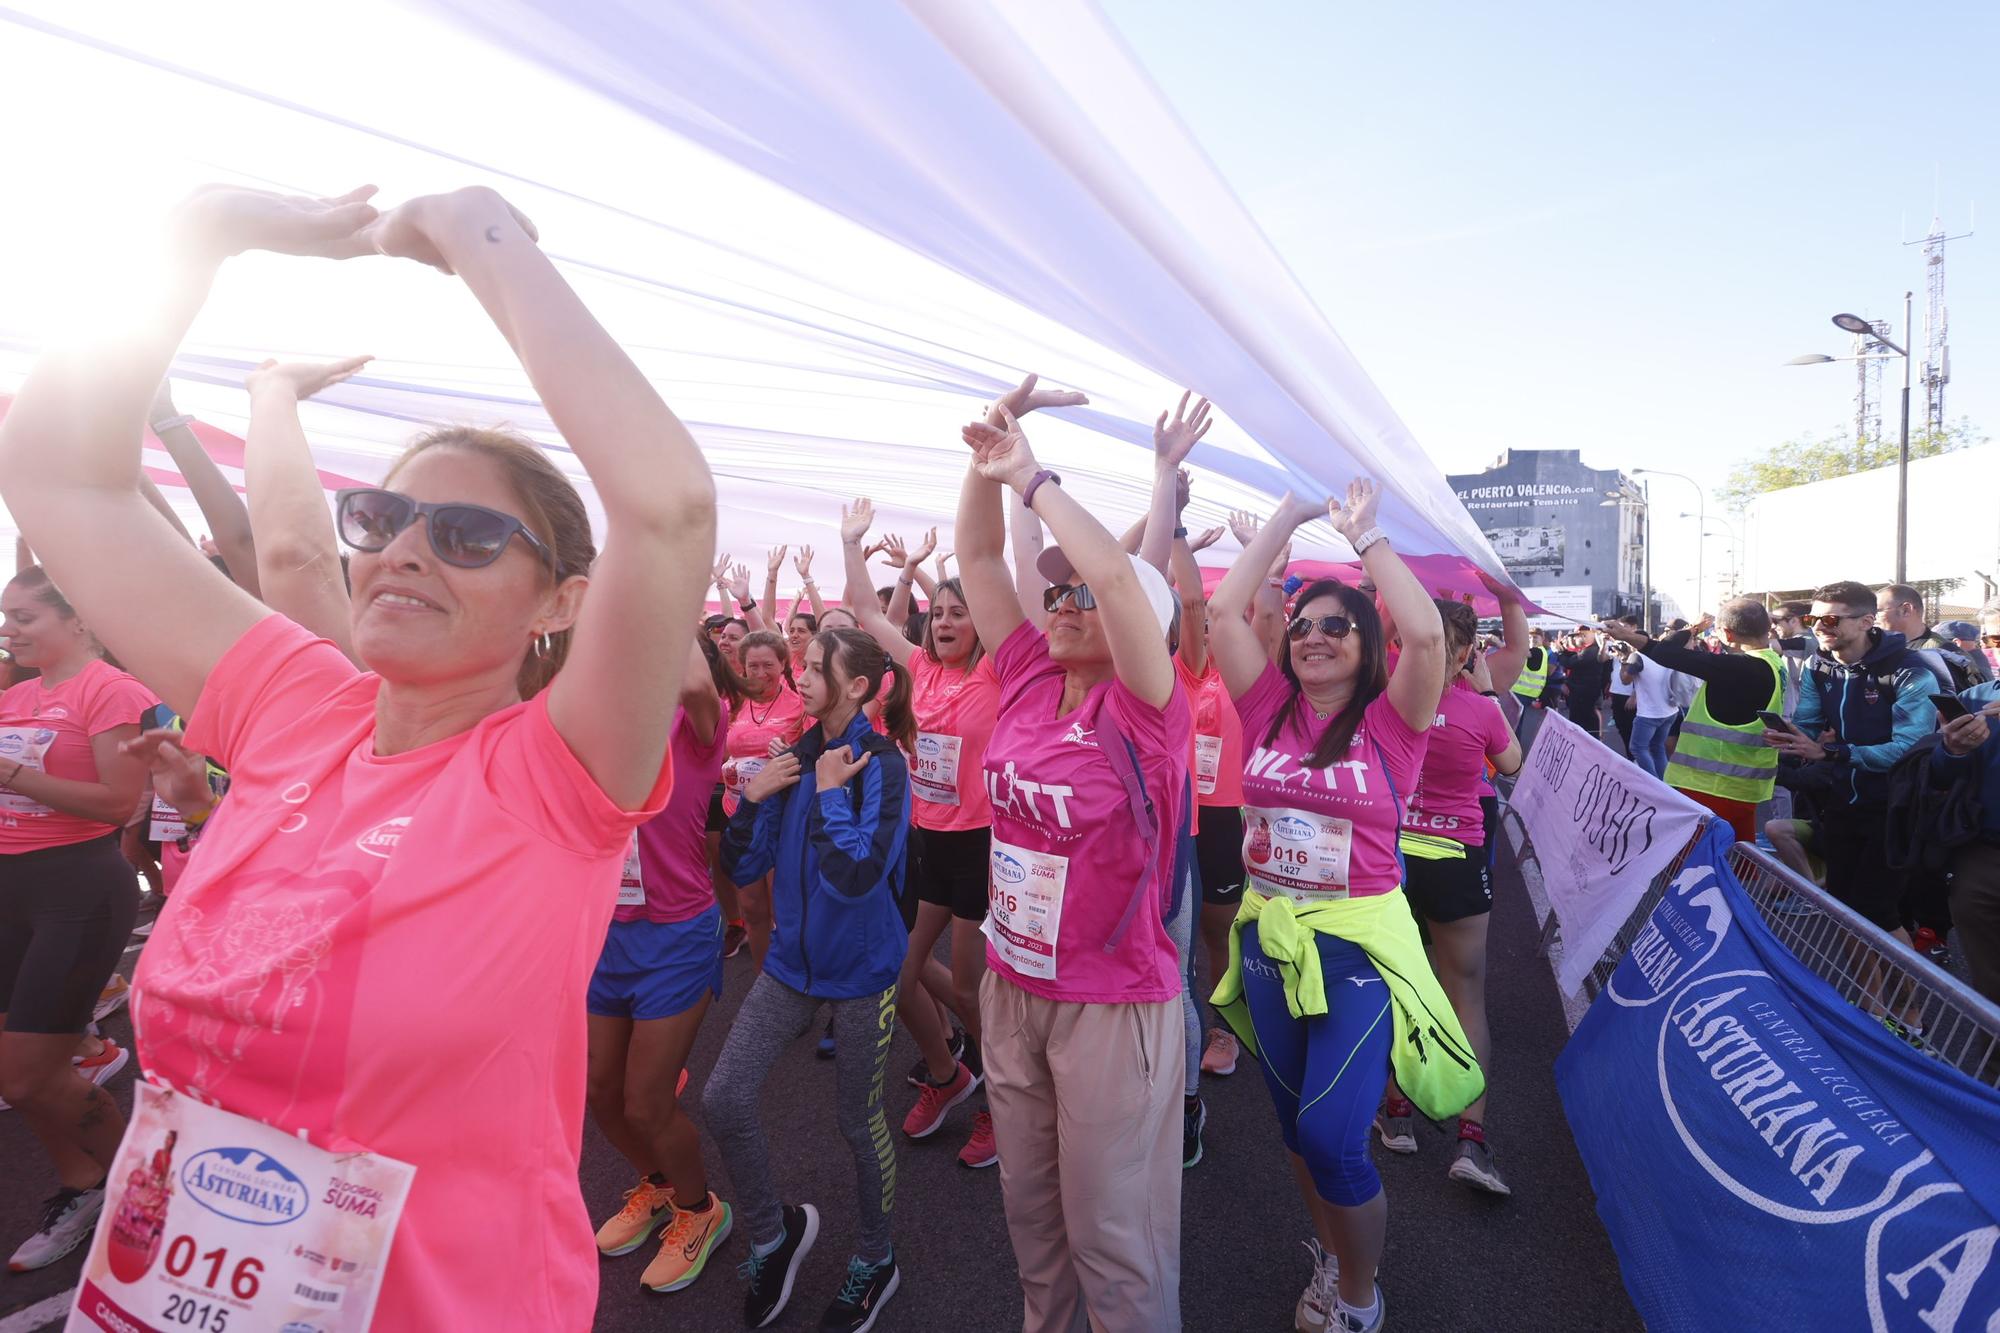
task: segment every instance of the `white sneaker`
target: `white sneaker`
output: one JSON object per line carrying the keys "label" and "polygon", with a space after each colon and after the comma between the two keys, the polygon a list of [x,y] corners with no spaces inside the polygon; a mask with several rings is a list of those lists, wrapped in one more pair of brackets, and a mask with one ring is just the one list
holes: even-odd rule
{"label": "white sneaker", "polygon": [[1325,1250],[1315,1238],[1302,1242],[1314,1261],[1314,1273],[1295,1307],[1295,1333],[1322,1333],[1326,1330],[1337,1300],[1338,1257]]}
{"label": "white sneaker", "polygon": [[1378,1333],[1383,1328],[1386,1315],[1386,1306],[1378,1282],[1373,1287],[1374,1301],[1374,1316],[1365,1323],[1347,1309],[1337,1309],[1330,1328],[1338,1333]]}
{"label": "white sneaker", "polygon": [[9,1264],[10,1271],[25,1272],[45,1267],[60,1259],[89,1238],[105,1200],[105,1190],[101,1187],[80,1191],[65,1186],[45,1202],[41,1227],[14,1253]]}

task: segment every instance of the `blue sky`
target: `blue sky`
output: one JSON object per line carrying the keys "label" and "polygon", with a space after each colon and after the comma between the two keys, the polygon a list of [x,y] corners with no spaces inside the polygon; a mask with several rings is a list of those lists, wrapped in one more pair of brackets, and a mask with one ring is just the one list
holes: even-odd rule
{"label": "blue sky", "polygon": [[[1827,317],[1843,309],[1900,322],[1902,291],[1915,288],[1919,341],[1923,302],[1921,251],[1898,242],[1926,231],[1935,196],[1953,233],[1966,229],[1968,200],[1982,205],[1982,233],[1951,248],[1948,270],[1954,376],[1946,411],[2000,437],[1993,368],[2000,355],[2000,80],[2000,5],[1678,4],[1667,6],[1255,3],[1223,9],[1186,0],[1105,0],[1110,14],[1316,300],[1445,471],[1478,469],[1507,447],[1579,448],[1594,466],[1674,468],[1718,487],[1734,462],[1800,432],[1835,433],[1852,422],[1853,366],[1783,367],[1794,354],[1850,350]],[[1679,550],[1667,498],[1687,486],[1661,481],[1659,551]],[[1889,369],[1885,425],[1893,433],[1899,369]]]}

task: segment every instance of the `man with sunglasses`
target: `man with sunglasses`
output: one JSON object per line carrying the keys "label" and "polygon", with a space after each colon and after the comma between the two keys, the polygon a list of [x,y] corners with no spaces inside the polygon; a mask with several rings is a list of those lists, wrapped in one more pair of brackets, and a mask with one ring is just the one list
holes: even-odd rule
{"label": "man with sunglasses", "polygon": [[1937,724],[1937,711],[1929,699],[1939,686],[1930,668],[1899,633],[1878,628],[1876,596],[1866,585],[1846,580],[1816,590],[1808,620],[1818,649],[1807,665],[1792,730],[1764,732],[1766,743],[1803,763],[1832,759],[1839,774],[1817,831],[1827,865],[1827,888],[1835,896],[1908,944],[1911,940],[1903,925],[1897,877],[1887,867],[1885,853],[1889,769]]}

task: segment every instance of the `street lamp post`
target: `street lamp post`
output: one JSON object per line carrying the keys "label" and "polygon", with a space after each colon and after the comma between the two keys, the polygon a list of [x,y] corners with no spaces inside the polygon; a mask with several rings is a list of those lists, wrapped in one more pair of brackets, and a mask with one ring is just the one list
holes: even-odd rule
{"label": "street lamp post", "polygon": [[[1720,531],[1706,528],[1704,518],[1703,535],[1727,538],[1731,544],[1730,590],[1733,595],[1741,591],[1740,582],[1743,575],[1743,540],[1736,526],[1719,514],[1716,521],[1722,525]],[[1699,514],[1683,511],[1677,515],[1681,518],[1693,517],[1702,518]]]}
{"label": "street lamp post", "polygon": [[1634,498],[1621,491],[1607,491],[1607,499],[1600,501],[1600,507],[1636,507],[1642,513],[1642,626],[1649,635],[1655,628],[1653,611],[1654,601],[1651,574],[1651,519],[1649,483],[1641,482],[1641,497]]}
{"label": "street lamp post", "polygon": [[[1848,312],[1832,316],[1832,323],[1843,331],[1867,337],[1901,357],[1905,365],[1901,398],[1895,555],[1895,583],[1907,583],[1907,505],[1909,450],[1909,411],[1912,371],[1912,357],[1906,346],[1900,346],[1877,333],[1867,320]],[[1876,359],[1865,355],[1854,358],[1839,358],[1815,354],[1793,358],[1787,365],[1820,364],[1843,360]],[[1905,291],[1904,343],[1911,339],[1913,292]]]}
{"label": "street lamp post", "polygon": [[[1687,475],[1660,469],[1632,468],[1633,474],[1662,475],[1674,477],[1688,482],[1696,491],[1698,499],[1698,516],[1704,526],[1706,521],[1705,506],[1705,492],[1698,481]],[[1703,586],[1704,568],[1703,561],[1705,538],[1698,538],[1697,548],[1697,577],[1695,593],[1696,606],[1692,609],[1694,613],[1693,619],[1698,620],[1702,611],[1701,604],[1705,597]]]}

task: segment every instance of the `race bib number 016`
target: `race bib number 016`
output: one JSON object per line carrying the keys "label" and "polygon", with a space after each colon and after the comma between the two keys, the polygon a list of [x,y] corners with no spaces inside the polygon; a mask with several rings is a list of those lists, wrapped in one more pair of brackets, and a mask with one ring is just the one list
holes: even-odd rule
{"label": "race bib number 016", "polygon": [[1346,819],[1294,809],[1246,807],[1244,857],[1250,885],[1262,893],[1302,901],[1347,898],[1352,822]]}
{"label": "race bib number 016", "polygon": [[1021,975],[1049,981],[1058,979],[1058,946],[1068,858],[1018,847],[995,838],[991,843],[989,882],[989,912],[982,928],[996,952]]}
{"label": "race bib number 016", "polygon": [[958,790],[962,737],[920,731],[910,776],[914,796],[930,803],[955,806],[961,804]]}
{"label": "race bib number 016", "polygon": [[1198,795],[1203,796],[1213,795],[1217,787],[1222,751],[1222,738],[1197,734],[1195,738],[1196,752],[1195,788]]}
{"label": "race bib number 016", "polygon": [[135,1110],[108,1178],[106,1197],[65,1332],[156,1333],[187,1328],[216,1333],[310,1328],[318,1333],[359,1333],[368,1328],[414,1167],[369,1153],[329,1153],[264,1125],[140,1081],[135,1087]]}

